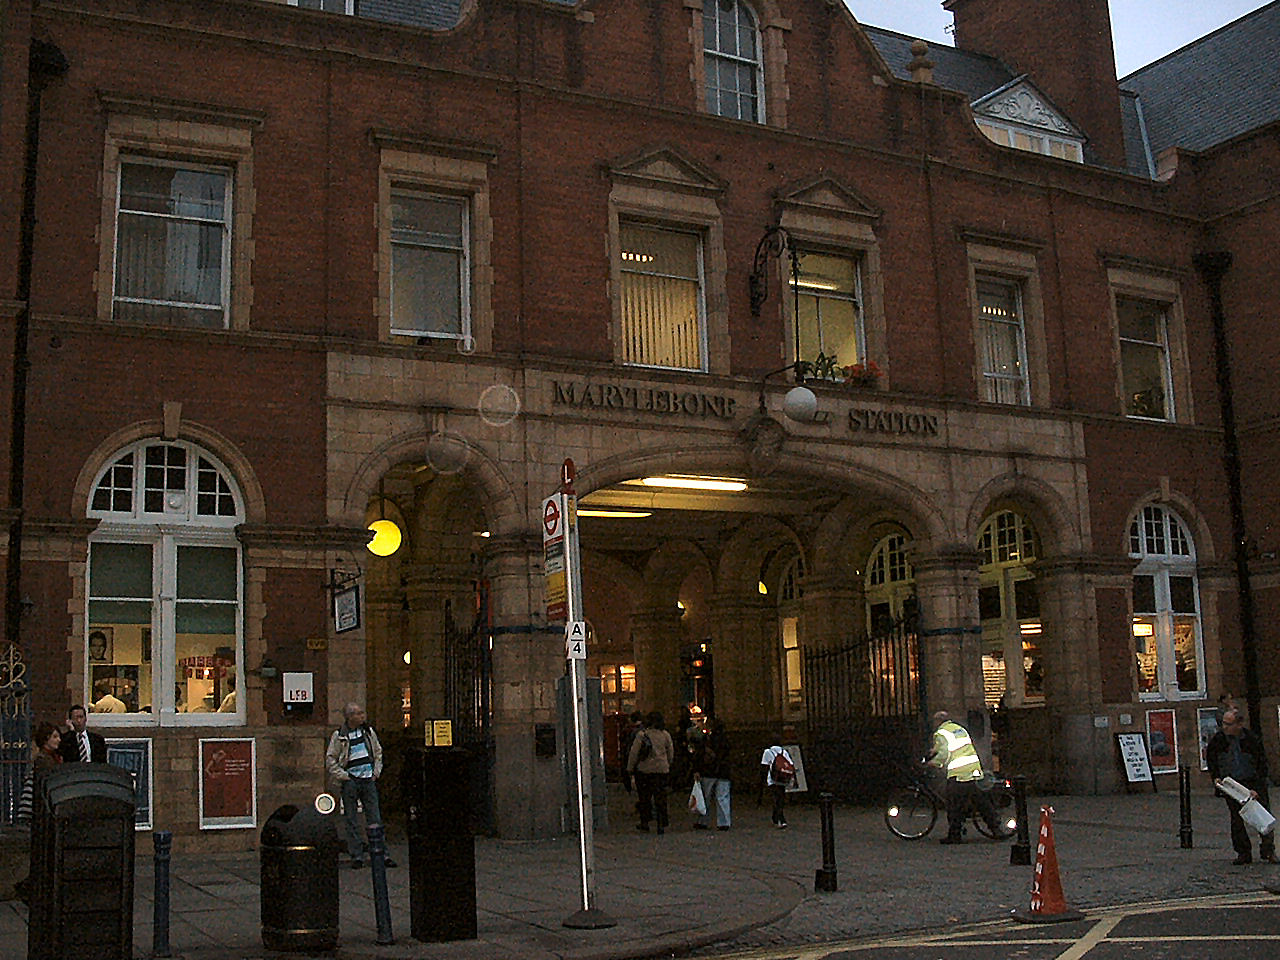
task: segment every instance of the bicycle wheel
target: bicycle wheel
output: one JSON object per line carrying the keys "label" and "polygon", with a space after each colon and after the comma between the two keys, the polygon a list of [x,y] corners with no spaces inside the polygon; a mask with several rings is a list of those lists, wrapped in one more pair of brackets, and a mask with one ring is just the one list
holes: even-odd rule
{"label": "bicycle wheel", "polygon": [[971,820],[974,826],[981,834],[989,839],[996,839],[996,834],[983,818],[979,811],[974,810],[971,815]]}
{"label": "bicycle wheel", "polygon": [[920,839],[928,834],[936,823],[938,812],[935,801],[916,787],[901,787],[892,791],[887,799],[884,814],[885,823],[889,830],[898,837],[910,840]]}

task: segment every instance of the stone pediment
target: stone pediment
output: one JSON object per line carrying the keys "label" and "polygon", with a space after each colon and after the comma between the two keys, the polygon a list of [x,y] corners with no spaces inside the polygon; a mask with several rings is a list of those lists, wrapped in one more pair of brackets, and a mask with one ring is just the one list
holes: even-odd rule
{"label": "stone pediment", "polygon": [[718,195],[724,192],[726,182],[714,174],[711,170],[673,146],[656,146],[606,164],[608,172],[613,181],[622,181],[669,190],[706,195]]}
{"label": "stone pediment", "polygon": [[781,206],[843,220],[875,221],[881,217],[882,211],[874,206],[854,190],[825,175],[821,175],[783,187],[777,192],[777,202]]}
{"label": "stone pediment", "polygon": [[1059,136],[1082,140],[1084,135],[1025,77],[1020,77],[970,104],[976,116],[1002,122],[1043,129]]}

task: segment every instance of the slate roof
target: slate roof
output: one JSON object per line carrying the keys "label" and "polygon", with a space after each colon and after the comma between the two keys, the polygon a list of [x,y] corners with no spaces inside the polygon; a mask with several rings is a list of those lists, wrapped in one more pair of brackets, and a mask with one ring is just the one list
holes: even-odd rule
{"label": "slate roof", "polygon": [[1199,152],[1248,131],[1280,119],[1280,0],[1273,2],[1127,76],[1120,81],[1122,89],[1137,93],[1145,118],[1153,155],[1173,145]]}
{"label": "slate roof", "polygon": [[398,24],[438,29],[446,29],[457,25],[462,0],[356,0],[357,16]]}
{"label": "slate roof", "polygon": [[[935,64],[933,72],[935,83],[942,87],[964,93],[973,101],[1009,83],[1016,75],[997,58],[959,50],[951,46],[930,43],[927,58]],[[916,38],[865,24],[860,24],[895,76],[904,80],[911,80],[908,65],[914,57],[909,48]]]}

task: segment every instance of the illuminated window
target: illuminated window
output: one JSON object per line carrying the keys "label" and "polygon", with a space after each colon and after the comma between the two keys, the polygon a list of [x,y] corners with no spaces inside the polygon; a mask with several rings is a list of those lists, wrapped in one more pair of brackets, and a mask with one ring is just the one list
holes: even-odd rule
{"label": "illuminated window", "polygon": [[857,260],[847,257],[808,252],[801,252],[796,294],[799,316],[800,358],[811,363],[820,355],[835,360],[838,367],[864,362],[866,358],[860,308],[860,277]]}
{"label": "illuminated window", "polygon": [[979,317],[980,354],[982,358],[982,399],[992,402],[1025,405],[1030,403],[1027,370],[1026,338],[1024,325],[1021,292],[1018,284],[1001,278],[979,276],[976,281]]}
{"label": "illuminated window", "polygon": [[1117,295],[1115,303],[1120,349],[1120,362],[1125,414],[1131,417],[1161,420],[1172,420],[1173,400],[1171,388],[1166,307],[1159,302]]}
{"label": "illuminated window", "polygon": [[979,614],[982,626],[984,691],[988,705],[1016,706],[1044,701],[1044,675],[1040,644],[1042,626],[1037,586],[1029,565],[1038,556],[1034,528],[1019,514],[1008,509],[991,514],[979,529],[977,546],[982,559],[979,569]]}
{"label": "illuminated window", "polygon": [[241,552],[234,528],[244,520],[243,502],[227,470],[209,454],[188,443],[143,440],[120,453],[100,473],[91,493],[89,516],[100,521],[90,540],[87,580],[84,697],[94,713],[131,715],[127,723],[243,723],[244,705],[234,692],[243,687],[242,650],[243,574]]}
{"label": "illuminated window", "polygon": [[1142,699],[1191,699],[1204,696],[1203,645],[1198,596],[1198,586],[1193,541],[1183,522],[1173,512],[1158,506],[1145,506],[1131,522],[1129,534],[1130,556],[1139,560],[1133,579],[1133,613],[1131,625],[1138,693]]}
{"label": "illuminated window", "polygon": [[633,223],[622,223],[619,228],[620,252],[622,343],[622,362],[635,365],[692,370],[706,370],[706,341],[704,315],[702,244],[699,234]]}

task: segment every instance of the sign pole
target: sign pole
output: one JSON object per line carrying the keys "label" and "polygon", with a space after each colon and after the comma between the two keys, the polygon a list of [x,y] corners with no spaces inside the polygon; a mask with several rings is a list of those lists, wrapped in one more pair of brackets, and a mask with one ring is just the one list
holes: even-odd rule
{"label": "sign pole", "polygon": [[570,676],[573,707],[573,739],[577,817],[578,823],[581,908],[563,921],[565,927],[580,929],[600,929],[614,926],[616,922],[595,906],[595,869],[590,756],[586,683],[587,630],[583,612],[576,500],[573,487],[574,463],[567,457],[563,463],[559,494],[564,532],[564,565],[567,615],[566,650]]}

